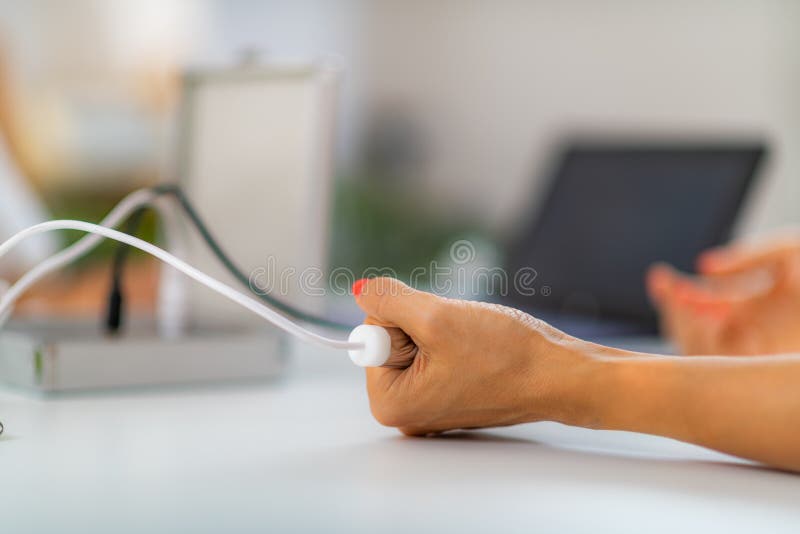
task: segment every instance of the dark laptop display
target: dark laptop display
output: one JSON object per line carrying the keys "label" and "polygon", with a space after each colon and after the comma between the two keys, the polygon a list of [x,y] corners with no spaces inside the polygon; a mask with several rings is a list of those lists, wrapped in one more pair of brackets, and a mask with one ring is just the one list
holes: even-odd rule
{"label": "dark laptop display", "polygon": [[507,266],[511,272],[526,265],[538,271],[536,286],[540,289],[534,297],[511,292],[511,302],[523,308],[606,319],[625,319],[653,327],[656,317],[645,293],[644,278],[647,267],[655,261],[666,261],[683,270],[692,271],[696,257],[703,250],[725,242],[765,151],[763,145],[675,146],[610,146],[576,144],[564,152],[538,216],[510,247]]}

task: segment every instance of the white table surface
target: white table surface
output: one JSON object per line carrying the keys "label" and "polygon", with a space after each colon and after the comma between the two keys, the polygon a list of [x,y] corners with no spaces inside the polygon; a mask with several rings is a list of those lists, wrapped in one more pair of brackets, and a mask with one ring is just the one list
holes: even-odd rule
{"label": "white table surface", "polygon": [[236,532],[313,531],[340,532],[410,531],[629,532],[800,532],[800,477],[755,466],[710,451],[664,439],[630,433],[591,431],[542,422],[508,429],[454,434],[439,438],[406,438],[374,421],[369,412],[362,373],[339,352],[322,353],[299,350],[286,377],[274,383],[36,398],[9,391],[0,392],[0,419],[7,428],[0,440],[0,532]]}

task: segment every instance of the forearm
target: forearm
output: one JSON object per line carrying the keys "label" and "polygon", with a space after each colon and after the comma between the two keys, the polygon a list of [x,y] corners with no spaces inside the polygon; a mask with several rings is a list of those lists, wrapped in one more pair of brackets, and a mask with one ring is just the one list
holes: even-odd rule
{"label": "forearm", "polygon": [[578,412],[573,423],[599,428],[642,432],[669,437],[783,468],[800,471],[800,356],[781,356],[748,358],[639,356],[617,357],[591,356],[591,384],[583,393],[583,421]]}

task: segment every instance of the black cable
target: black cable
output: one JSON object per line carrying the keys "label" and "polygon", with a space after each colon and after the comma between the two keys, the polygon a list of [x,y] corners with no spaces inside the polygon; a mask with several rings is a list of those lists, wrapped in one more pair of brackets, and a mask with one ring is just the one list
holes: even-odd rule
{"label": "black cable", "polygon": [[[297,320],[319,326],[343,330],[352,330],[353,325],[338,322],[300,310],[268,294],[254,291],[251,285],[249,277],[233,261],[225,252],[195,209],[179,185],[166,184],[150,188],[156,195],[172,195],[177,199],[182,209],[202,238],[215,256],[236,280],[266,304]],[[106,323],[110,332],[117,332],[120,328],[123,316],[124,298],[121,288],[122,273],[127,256],[128,245],[120,243],[117,248],[112,269],[112,290],[109,296],[109,304]],[[138,214],[139,221],[143,211],[150,208],[143,208],[130,218],[133,219]]]}
{"label": "black cable", "polygon": [[[106,320],[105,323],[107,333],[114,335],[118,333],[123,322],[124,306],[124,292],[122,280],[123,276],[125,263],[129,254],[130,247],[126,246],[118,246],[113,259],[112,268],[112,277],[107,306]],[[139,208],[131,215],[126,223],[125,229],[125,233],[132,235],[137,234],[144,214],[148,208]]]}

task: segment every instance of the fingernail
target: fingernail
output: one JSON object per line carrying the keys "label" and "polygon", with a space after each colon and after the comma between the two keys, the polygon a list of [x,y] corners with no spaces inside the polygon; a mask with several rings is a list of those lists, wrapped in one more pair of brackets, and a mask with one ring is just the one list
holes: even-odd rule
{"label": "fingernail", "polygon": [[364,285],[368,282],[368,278],[363,278],[354,282],[352,286],[352,292],[354,296],[360,296],[363,290]]}

